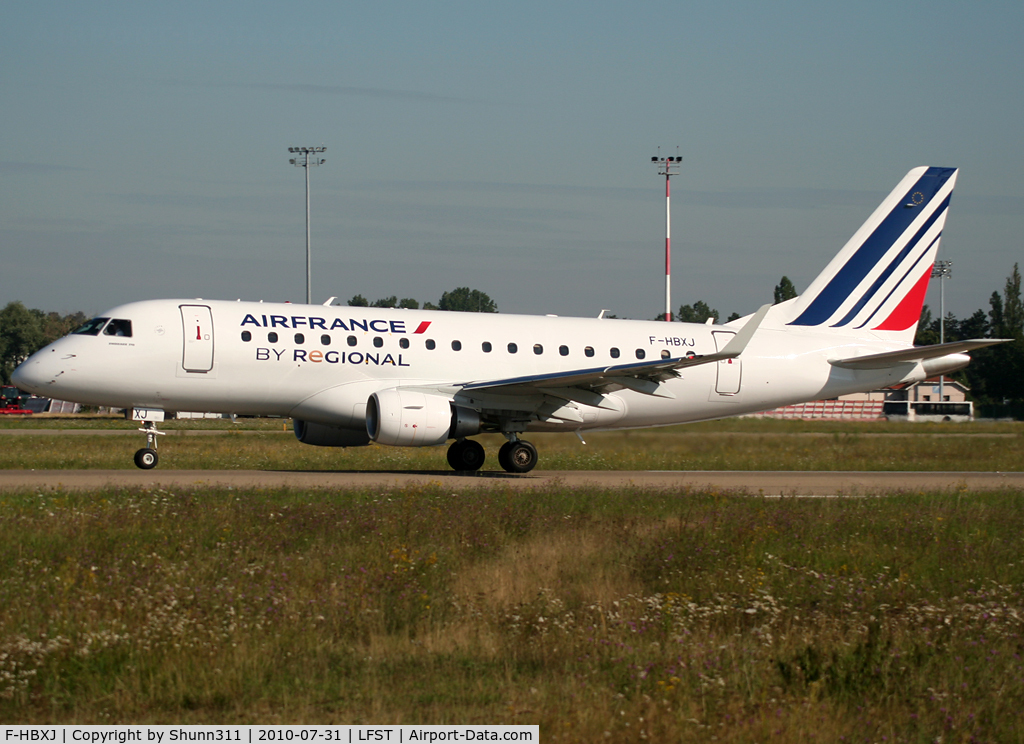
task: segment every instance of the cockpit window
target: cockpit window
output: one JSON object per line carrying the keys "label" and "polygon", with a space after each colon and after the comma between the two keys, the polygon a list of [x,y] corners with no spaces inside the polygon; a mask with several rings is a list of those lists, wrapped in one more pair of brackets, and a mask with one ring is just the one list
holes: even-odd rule
{"label": "cockpit window", "polygon": [[109,319],[105,317],[98,317],[92,319],[73,332],[75,334],[96,336]]}
{"label": "cockpit window", "polygon": [[109,336],[128,337],[132,337],[132,332],[131,321],[126,319],[112,319],[103,331],[103,335]]}

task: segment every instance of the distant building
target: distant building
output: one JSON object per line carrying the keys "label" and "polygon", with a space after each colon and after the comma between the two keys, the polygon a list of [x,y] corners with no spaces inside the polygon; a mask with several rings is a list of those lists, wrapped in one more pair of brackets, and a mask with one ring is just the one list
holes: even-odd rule
{"label": "distant building", "polygon": [[752,415],[753,417],[802,420],[883,420],[906,421],[971,421],[974,416],[973,402],[967,400],[968,388],[959,382],[948,379],[943,382],[942,401],[939,400],[939,378],[933,378],[918,383],[897,385],[889,388],[841,396],[836,399],[822,400],[782,407]]}
{"label": "distant building", "polygon": [[890,420],[925,421],[971,421],[974,417],[974,409],[973,402],[967,400],[968,388],[961,383],[946,379],[942,386],[942,395],[940,401],[940,386],[938,377],[910,385],[895,386],[888,390],[883,409],[883,416]]}

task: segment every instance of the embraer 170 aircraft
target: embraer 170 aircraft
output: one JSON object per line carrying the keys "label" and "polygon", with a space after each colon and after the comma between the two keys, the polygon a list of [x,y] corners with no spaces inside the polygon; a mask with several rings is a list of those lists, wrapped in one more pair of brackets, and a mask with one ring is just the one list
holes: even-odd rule
{"label": "embraer 170 aircraft", "polygon": [[417,447],[449,442],[448,461],[456,471],[476,471],[484,465],[485,449],[469,436],[498,431],[507,438],[497,457],[503,470],[526,473],[539,461],[535,446],[520,437],[527,432],[591,430],[648,427],[719,418],[923,379],[964,367],[968,351],[1000,341],[983,339],[914,348],[913,340],[957,174],[953,168],[922,167],[912,169],[802,295],[724,325],[506,315],[202,300],[153,300],[120,305],[31,356],[12,375],[19,388],[47,397],[125,409],[133,420],[142,421],[148,444],[134,455],[140,469],[157,465],[156,426],[167,411],[199,411],[292,417],[297,438],[305,444],[340,447],[380,444]]}

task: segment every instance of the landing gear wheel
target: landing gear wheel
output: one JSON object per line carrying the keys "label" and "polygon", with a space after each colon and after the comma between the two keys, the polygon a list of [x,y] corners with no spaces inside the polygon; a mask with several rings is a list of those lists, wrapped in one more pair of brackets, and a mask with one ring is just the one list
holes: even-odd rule
{"label": "landing gear wheel", "polygon": [[516,440],[504,444],[499,451],[498,459],[501,466],[508,473],[525,473],[530,471],[536,466],[538,459],[538,452],[532,443],[523,440]]}
{"label": "landing gear wheel", "polygon": [[144,448],[137,451],[134,456],[134,462],[137,467],[141,469],[152,469],[158,464],[158,454],[154,449],[148,448]]}
{"label": "landing gear wheel", "polygon": [[454,470],[462,472],[479,470],[483,466],[485,459],[485,450],[478,442],[471,440],[460,440],[453,443],[447,451],[447,458],[450,465]]}

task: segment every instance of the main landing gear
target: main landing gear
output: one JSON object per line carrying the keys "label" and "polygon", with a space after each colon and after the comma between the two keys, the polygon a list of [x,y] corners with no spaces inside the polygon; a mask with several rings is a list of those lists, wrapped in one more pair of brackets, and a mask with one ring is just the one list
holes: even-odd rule
{"label": "main landing gear", "polygon": [[448,449],[447,458],[450,465],[455,471],[478,471],[485,462],[485,451],[482,445],[475,441],[466,439],[462,439],[454,442]]}
{"label": "main landing gear", "polygon": [[[519,439],[514,435],[505,435],[511,437],[500,449],[498,455],[499,464],[508,473],[527,473],[536,466],[538,459],[537,449],[532,443]],[[455,471],[470,472],[479,470],[485,462],[485,449],[476,441],[465,439],[455,441],[449,448],[447,455],[448,462]]]}
{"label": "main landing gear", "polygon": [[147,443],[146,447],[138,450],[134,456],[134,462],[137,467],[141,469],[152,469],[158,464],[157,443],[157,436],[166,434],[157,430],[154,421],[145,421],[143,426],[138,430],[145,433],[147,438]]}

